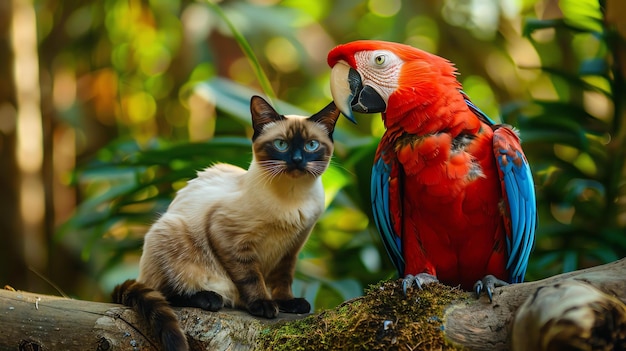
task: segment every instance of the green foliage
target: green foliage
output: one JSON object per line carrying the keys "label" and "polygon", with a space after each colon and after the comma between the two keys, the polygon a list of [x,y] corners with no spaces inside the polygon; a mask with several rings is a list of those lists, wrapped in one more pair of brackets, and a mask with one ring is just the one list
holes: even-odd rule
{"label": "green foliage", "polygon": [[[246,167],[249,161],[250,142],[247,138],[237,137],[217,137],[205,143],[181,143],[169,145],[163,141],[152,143],[141,148],[135,141],[116,141],[99,151],[98,157],[85,166],[81,173],[81,180],[89,184],[86,191],[87,200],[80,204],[76,213],[65,225],[66,229],[59,232],[62,234],[70,230],[87,229],[85,237],[88,244],[84,246],[82,255],[85,260],[90,256],[94,244],[112,231],[116,230],[119,237],[119,229],[126,234],[133,231],[135,225],[143,226],[155,219],[155,214],[164,212],[171,199],[172,193],[183,185],[185,180],[193,178],[196,171],[216,162],[226,162]],[[125,238],[120,250],[116,250],[115,259],[119,259],[129,250],[139,250],[142,240]]]}
{"label": "green foliage", "polygon": [[[309,114],[330,102],[326,53],[336,43],[365,38],[403,42],[444,56],[456,64],[464,87],[476,104],[495,118],[519,127],[536,180],[540,214],[536,248],[532,254],[527,279],[534,279],[626,256],[625,149],[624,76],[617,55],[625,40],[607,21],[603,2],[564,0],[558,5],[564,16],[550,15],[538,20],[541,0],[523,1],[512,10],[493,6],[495,12],[475,11],[484,1],[446,0],[442,2],[381,1],[229,1],[218,4],[159,0],[140,2],[113,0],[86,3],[67,1],[59,12],[54,1],[42,1],[37,17],[42,47],[49,48],[69,35],[71,39],[63,50],[42,50],[42,61],[51,64],[47,75],[54,78],[68,72],[75,74],[80,90],[75,102],[56,106],[59,122],[70,126],[76,135],[76,154],[82,161],[68,184],[78,188],[80,202],[73,217],[61,227],[56,242],[76,250],[106,294],[117,282],[135,276],[142,238],[150,223],[164,210],[174,194],[197,172],[215,162],[229,162],[245,168],[250,160],[249,96],[263,92],[281,113]],[[327,209],[303,251],[298,264],[294,292],[315,303],[317,309],[330,307],[362,293],[362,287],[395,275],[371,219],[369,194],[371,165],[383,127],[379,116],[359,116],[357,126],[341,118],[335,132],[336,148],[332,166],[323,177],[327,198]],[[62,84],[55,84],[55,95],[63,96]],[[522,16],[528,18],[523,28],[517,28]]]}
{"label": "green foliage", "polygon": [[565,18],[558,20],[528,20],[523,33],[539,48],[533,34],[551,29],[562,44],[563,59],[560,65],[544,65],[539,69],[548,74],[557,95],[552,99],[536,98],[528,103],[505,106],[505,121],[519,126],[527,155],[531,162],[537,180],[540,221],[536,245],[530,264],[528,279],[538,278],[593,265],[610,262],[626,255],[626,222],[623,218],[626,208],[623,200],[626,193],[624,167],[626,144],[624,125],[625,111],[621,102],[626,100],[623,74],[617,56],[624,44],[624,38],[603,21],[605,14],[597,1],[560,1]]}
{"label": "green foliage", "polygon": [[211,0],[207,0],[207,3],[211,8],[226,24],[244,53],[253,68],[255,75],[261,86],[266,96],[271,100],[275,99],[276,97],[271,85],[254,52],[247,41],[218,5]]}
{"label": "green foliage", "polygon": [[[136,277],[142,238],[148,227],[165,209],[175,194],[196,172],[216,162],[227,162],[246,168],[251,158],[249,102],[251,95],[261,93],[233,80],[214,77],[213,66],[219,65],[210,59],[193,70],[184,84],[180,84],[180,102],[193,111],[194,99],[216,111],[204,121],[212,126],[205,142],[170,141],[144,137],[147,126],[155,124],[155,117],[168,111],[164,106],[172,106],[172,102],[152,91],[147,83],[155,80],[140,69],[159,57],[141,45],[140,35],[153,40],[163,40],[171,55],[180,45],[169,39],[168,25],[161,29],[153,23],[169,16],[166,11],[178,11],[184,6],[179,4],[165,10],[158,1],[148,6],[130,7],[122,1],[109,0],[106,6],[117,11],[106,15],[110,18],[119,17],[123,23],[111,21],[108,36],[114,43],[113,56],[114,64],[124,87],[121,91],[121,116],[122,134],[127,136],[114,141],[99,150],[95,157],[77,169],[73,183],[81,189],[82,201],[71,219],[60,228],[57,242],[77,249],[105,292],[127,277]],[[374,230],[369,224],[366,195],[355,185],[362,187],[369,183],[369,167],[378,138],[368,132],[342,127],[342,121],[334,134],[337,142],[335,159],[323,177],[326,193],[328,210],[316,227],[299,260],[294,288],[295,294],[304,296],[318,308],[332,307],[345,300],[362,294],[362,286],[389,276],[391,272]],[[241,69],[251,68],[254,78],[266,96],[275,96],[266,73],[250,42],[241,34],[247,30],[247,36],[257,40],[265,29],[281,33],[288,32],[293,10],[283,14],[266,7],[240,3],[222,7],[209,3],[209,8],[226,24],[245,55],[247,62]],[[251,32],[247,26],[236,20],[240,15],[263,12],[274,18],[260,27],[264,29]],[[302,108],[274,99],[273,103],[280,113],[308,115]],[[327,103],[310,95],[305,110],[317,110]],[[135,117],[147,111],[150,115],[137,122]],[[136,32],[124,33],[123,26],[132,26]],[[319,95],[323,88],[305,88]],[[192,129],[190,115],[189,132],[191,136],[198,131]],[[194,12],[207,14],[200,8],[193,8]],[[181,28],[171,28],[174,35]],[[166,117],[168,122],[180,117]],[[352,167],[359,165],[358,174]],[[295,36],[286,36],[295,42]]]}

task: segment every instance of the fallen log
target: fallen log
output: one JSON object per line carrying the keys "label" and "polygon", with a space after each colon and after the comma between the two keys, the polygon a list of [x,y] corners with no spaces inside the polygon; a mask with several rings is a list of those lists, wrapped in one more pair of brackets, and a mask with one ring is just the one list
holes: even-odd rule
{"label": "fallen log", "polygon": [[[446,337],[450,340],[474,350],[504,350],[515,349],[510,343],[510,333],[517,310],[528,298],[532,299],[539,289],[568,281],[572,281],[591,286],[606,294],[619,300],[623,304],[626,300],[626,259],[622,259],[616,262],[555,276],[538,281],[507,286],[496,290],[493,304],[470,303],[453,305],[446,311],[445,318]],[[551,305],[545,306],[546,313],[550,313],[548,307],[554,307],[558,310],[558,305],[566,303],[563,299]],[[538,305],[543,305],[541,299],[533,302]],[[530,323],[540,328],[536,323]],[[574,351],[578,348],[569,348]],[[528,330],[527,335],[532,331]]]}
{"label": "fallen log", "polygon": [[[0,350],[101,350],[160,350],[158,344],[144,322],[130,309],[117,304],[84,301],[39,294],[28,292],[0,290]],[[256,335],[270,324],[295,318],[291,315],[282,315],[276,320],[257,319],[242,311],[226,310],[214,313],[191,308],[176,309],[179,320],[186,332],[193,350],[249,350],[254,348]]]}
{"label": "fallen log", "polygon": [[[482,350],[551,350],[555,347],[577,350],[626,349],[626,258],[612,263],[556,276],[539,281],[497,288],[492,304],[484,296],[477,300],[472,294],[438,284],[427,285],[424,290],[412,289],[404,297],[399,280],[383,282],[370,288],[365,296],[346,302],[335,309],[306,317],[281,314],[277,320],[258,319],[242,311],[226,310],[214,313],[191,308],[175,309],[193,350],[298,350],[329,350],[366,348],[372,350],[452,350],[459,349]],[[158,350],[158,344],[142,320],[131,310],[120,305],[76,300],[27,292],[0,290],[0,350]]]}
{"label": "fallen log", "polygon": [[512,333],[512,343],[515,351],[556,350],[626,350],[626,305],[616,298],[601,291],[582,281],[576,280],[568,280],[548,286],[543,286],[537,289],[516,312]]}

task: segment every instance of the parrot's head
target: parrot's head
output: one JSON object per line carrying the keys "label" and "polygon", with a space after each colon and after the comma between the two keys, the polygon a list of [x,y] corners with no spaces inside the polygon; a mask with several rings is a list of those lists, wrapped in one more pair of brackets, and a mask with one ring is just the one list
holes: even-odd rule
{"label": "parrot's head", "polygon": [[363,113],[373,113],[382,112],[394,116],[399,116],[416,105],[426,104],[437,97],[439,83],[451,84],[456,87],[460,87],[455,77],[456,70],[448,60],[404,44],[371,40],[360,40],[337,46],[329,52],[327,62],[332,69],[330,79],[331,93],[338,109],[349,119],[354,122],[353,111]]}

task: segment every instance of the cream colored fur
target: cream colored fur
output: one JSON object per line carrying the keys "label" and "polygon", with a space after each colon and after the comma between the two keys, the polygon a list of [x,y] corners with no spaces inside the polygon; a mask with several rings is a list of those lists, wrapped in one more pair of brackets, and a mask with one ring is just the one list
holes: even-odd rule
{"label": "cream colored fur", "polygon": [[202,171],[179,192],[165,214],[154,224],[145,237],[144,249],[140,263],[140,273],[137,280],[159,291],[165,286],[173,286],[175,294],[186,295],[203,290],[215,291],[224,297],[225,305],[236,306],[241,305],[237,288],[216,256],[209,240],[233,240],[230,244],[235,248],[240,244],[237,239],[244,238],[254,243],[262,273],[264,277],[275,267],[286,252],[299,251],[324,208],[324,192],[320,177],[314,177],[309,174],[293,177],[287,174],[279,174],[273,178],[253,160],[248,170],[227,164],[217,164]]}

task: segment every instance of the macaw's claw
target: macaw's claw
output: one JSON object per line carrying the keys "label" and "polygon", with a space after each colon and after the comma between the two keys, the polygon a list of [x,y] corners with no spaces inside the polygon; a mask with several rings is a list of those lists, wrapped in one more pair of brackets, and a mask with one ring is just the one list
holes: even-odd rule
{"label": "macaw's claw", "polygon": [[414,276],[412,275],[406,275],[402,282],[403,292],[406,297],[407,293],[407,288],[414,285],[421,289],[424,284],[434,283],[439,282],[437,278],[433,275],[425,273],[420,273]]}
{"label": "macaw's claw", "polygon": [[481,293],[484,292],[486,293],[489,299],[490,303],[493,302],[493,292],[496,287],[500,287],[505,286],[510,284],[491,275],[486,275],[482,280],[478,280],[474,285],[474,291],[476,294],[477,298],[480,297]]}

